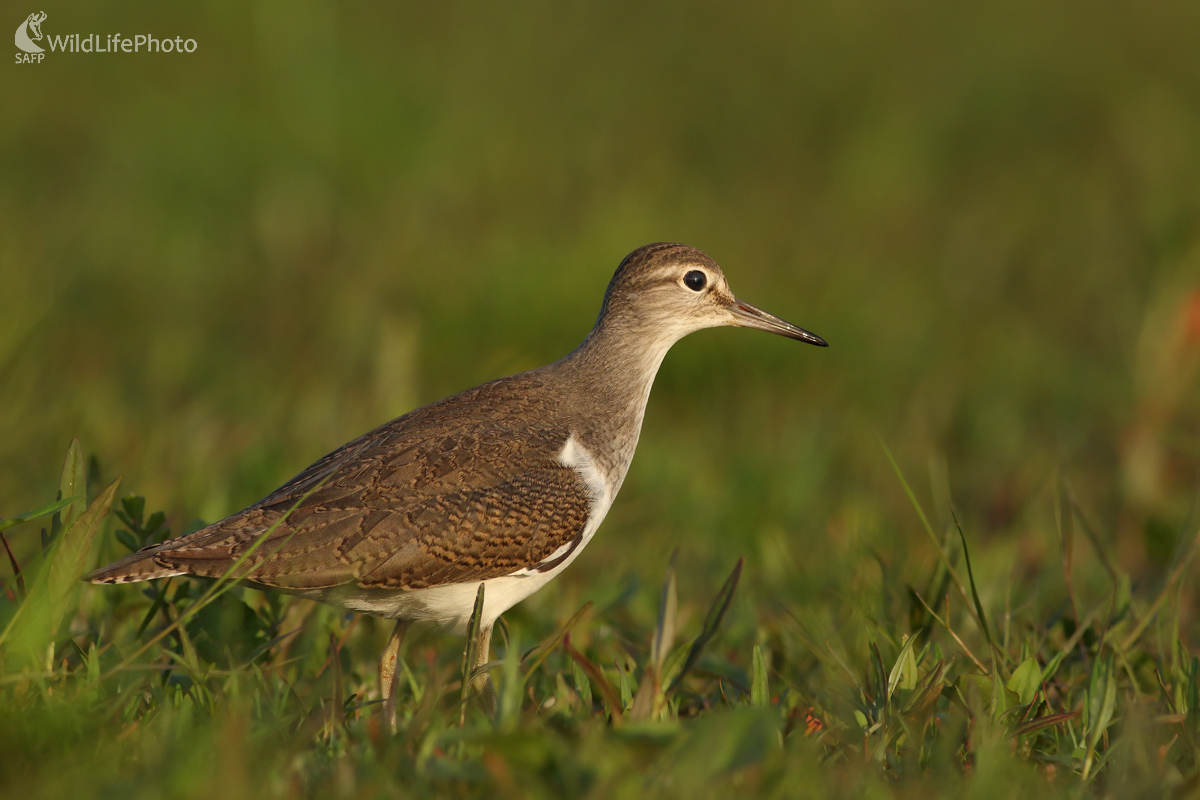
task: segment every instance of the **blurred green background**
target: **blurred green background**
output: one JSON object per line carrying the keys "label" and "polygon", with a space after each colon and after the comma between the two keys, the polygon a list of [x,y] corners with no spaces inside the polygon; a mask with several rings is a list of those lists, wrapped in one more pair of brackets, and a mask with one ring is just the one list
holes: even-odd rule
{"label": "blurred green background", "polygon": [[[1200,4],[1183,0],[1147,4],[899,2],[364,4],[268,0],[187,4],[59,2],[46,6],[45,34],[143,32],[197,39],[194,55],[48,54],[42,65],[5,67],[0,140],[0,514],[44,504],[70,438],[81,437],[96,474],[168,511],[174,532],[196,519],[213,521],[254,501],[333,447],[402,412],[474,384],[562,357],[588,333],[610,273],[629,250],[652,240],[684,241],[713,255],[740,296],[828,338],[827,352],[747,331],[705,331],[680,343],[666,360],[652,396],[638,456],[602,537],[535,605],[587,599],[630,572],[655,576],[678,545],[683,593],[711,585],[743,554],[754,586],[801,600],[853,592],[886,562],[908,579],[932,562],[932,552],[879,446],[886,440],[932,512],[944,522],[951,499],[992,556],[980,569],[995,576],[1060,569],[1046,525],[1055,471],[1067,476],[1134,577],[1161,574],[1191,513],[1200,447],[1195,375],[1200,324]],[[34,8],[6,3],[10,26]]]}

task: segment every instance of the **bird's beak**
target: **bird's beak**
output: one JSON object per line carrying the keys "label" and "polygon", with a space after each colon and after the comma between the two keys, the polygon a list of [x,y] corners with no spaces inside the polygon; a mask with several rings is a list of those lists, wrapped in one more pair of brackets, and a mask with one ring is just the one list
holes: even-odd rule
{"label": "bird's beak", "polygon": [[735,299],[730,309],[734,319],[732,325],[758,329],[826,348],[828,344],[823,338],[749,304]]}

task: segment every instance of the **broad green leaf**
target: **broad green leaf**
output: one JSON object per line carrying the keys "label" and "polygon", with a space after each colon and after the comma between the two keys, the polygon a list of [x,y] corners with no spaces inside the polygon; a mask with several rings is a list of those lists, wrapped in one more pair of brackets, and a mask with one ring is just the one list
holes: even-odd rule
{"label": "broad green leaf", "polygon": [[958,680],[963,692],[967,694],[967,686],[972,685],[978,690],[980,699],[984,705],[984,709],[990,713],[993,720],[998,720],[1004,713],[1012,708],[1020,705],[1019,697],[1016,693],[1006,688],[997,674],[989,675],[971,673],[960,676]]}
{"label": "broad green leaf", "polygon": [[770,697],[769,692],[769,683],[766,664],[760,645],[756,644],[753,650],[753,674],[751,690],[751,701],[754,706],[765,709],[769,704]]}
{"label": "broad green leaf", "polygon": [[957,680],[965,698],[970,699],[969,687],[974,686],[978,691],[979,699],[984,705],[985,710],[991,710],[993,706],[993,684],[991,676],[975,673],[968,673],[960,676]]}
{"label": "broad green leaf", "polygon": [[54,613],[50,630],[51,636],[56,632],[66,611],[67,600],[87,569],[87,562],[91,553],[93,540],[101,524],[111,508],[120,479],[117,479],[105,489],[81,515],[75,518],[70,526],[65,526],[60,537],[60,543],[50,568],[49,581]]}
{"label": "broad green leaf", "polygon": [[1030,657],[1020,664],[1008,681],[1006,687],[1018,695],[1020,705],[1029,705],[1036,695],[1041,685],[1041,670],[1035,658]]}
{"label": "broad green leaf", "polygon": [[636,693],[629,707],[630,722],[639,722],[652,719],[655,705],[655,682],[653,664],[647,666],[644,671]]}
{"label": "broad green leaf", "polygon": [[1094,750],[1102,735],[1111,720],[1115,706],[1116,692],[1116,679],[1113,673],[1113,656],[1109,655],[1107,659],[1095,658],[1087,692],[1087,744],[1089,752]]}
{"label": "broad green leaf", "polygon": [[48,555],[47,562],[37,574],[25,600],[0,637],[0,641],[5,641],[11,635],[13,639],[13,649],[32,664],[40,664],[47,646],[51,644],[69,605],[69,601],[86,567],[93,539],[112,503],[119,479],[98,496],[91,506],[56,538]]}
{"label": "broad green leaf", "polygon": [[118,528],[115,532],[116,539],[125,547],[132,552],[138,551],[141,545],[128,531]]}
{"label": "broad green leaf", "polygon": [[584,671],[573,659],[571,662],[574,686],[579,696],[582,707],[587,714],[591,714],[593,701],[591,687],[591,682]]}
{"label": "broad green leaf", "polygon": [[[909,649],[907,656],[903,661],[903,667],[900,680],[899,688],[911,691],[917,687],[920,678],[919,673],[917,653],[914,647]],[[916,639],[915,635],[909,639]]]}
{"label": "broad green leaf", "polygon": [[909,690],[915,688],[917,681],[917,667],[913,651],[913,647],[917,637],[908,635],[889,675],[887,689],[889,697],[893,695],[897,688],[903,688]]}
{"label": "broad green leaf", "polygon": [[992,695],[990,704],[993,720],[998,721],[1008,710],[1021,705],[1019,695],[1005,686],[1000,677],[998,669],[992,673],[991,683]]}
{"label": "broad green leaf", "polygon": [[675,678],[678,674],[681,666],[688,652],[688,648],[680,646],[673,649],[667,657],[664,665],[661,679],[663,687],[673,684]]}
{"label": "broad green leaf", "polygon": [[138,495],[129,495],[121,499],[121,507],[114,513],[135,533],[142,531],[145,505],[145,497]]}
{"label": "broad green leaf", "polygon": [[78,498],[69,504],[63,511],[61,516],[62,530],[68,530],[83,513],[86,507],[86,475],[84,462],[78,438],[72,440],[64,464],[60,484],[60,494],[61,498],[74,497]]}

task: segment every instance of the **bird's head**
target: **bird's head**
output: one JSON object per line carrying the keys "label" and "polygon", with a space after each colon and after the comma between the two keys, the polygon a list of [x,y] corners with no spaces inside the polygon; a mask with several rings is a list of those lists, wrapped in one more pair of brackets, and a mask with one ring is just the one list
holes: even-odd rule
{"label": "bird's head", "polygon": [[827,346],[825,339],[740,300],[733,294],[720,267],[702,251],[685,245],[670,243],[657,243],[644,246],[630,253],[621,263],[608,287],[601,312],[601,320],[636,329],[654,337],[674,341],[700,329],[725,326],[755,328],[822,347]]}

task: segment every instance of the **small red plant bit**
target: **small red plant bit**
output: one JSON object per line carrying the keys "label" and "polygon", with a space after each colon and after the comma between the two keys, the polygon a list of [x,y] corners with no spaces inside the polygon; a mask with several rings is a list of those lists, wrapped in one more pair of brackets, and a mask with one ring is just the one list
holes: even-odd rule
{"label": "small red plant bit", "polygon": [[1187,345],[1194,346],[1200,343],[1200,287],[1190,290],[1180,310],[1180,320],[1184,333],[1184,337]]}
{"label": "small red plant bit", "polygon": [[812,713],[815,710],[811,707],[806,711],[805,722],[806,725],[804,734],[806,737],[823,730],[824,726],[820,719]]}
{"label": "small red plant bit", "polygon": [[[26,589],[23,572],[20,565],[12,551],[8,541],[2,532],[0,532],[0,542],[3,546],[9,560],[16,579],[18,587],[23,597],[26,593]],[[10,589],[6,589],[6,593],[9,595],[10,601],[15,602]]]}

